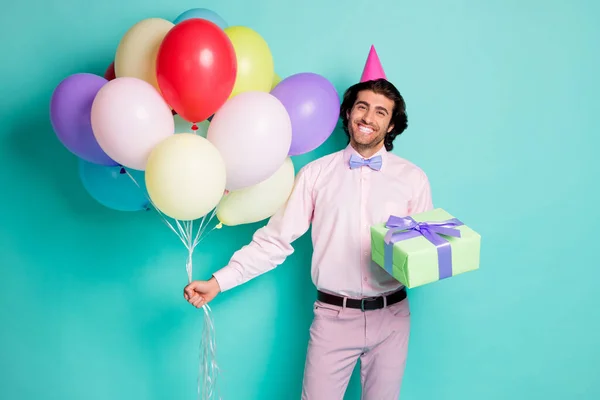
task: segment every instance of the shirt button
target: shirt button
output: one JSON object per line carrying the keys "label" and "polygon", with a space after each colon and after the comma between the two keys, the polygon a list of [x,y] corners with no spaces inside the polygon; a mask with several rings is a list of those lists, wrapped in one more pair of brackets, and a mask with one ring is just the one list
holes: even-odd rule
{"label": "shirt button", "polygon": [[369,253],[368,252],[364,252],[364,255],[367,256],[368,256]]}
{"label": "shirt button", "polygon": [[365,276],[364,281],[366,282],[368,280]]}

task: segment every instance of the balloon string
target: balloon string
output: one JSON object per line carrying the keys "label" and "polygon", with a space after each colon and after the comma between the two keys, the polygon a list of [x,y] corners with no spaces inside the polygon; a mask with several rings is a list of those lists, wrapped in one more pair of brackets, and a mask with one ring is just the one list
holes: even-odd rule
{"label": "balloon string", "polygon": [[151,204],[161,218],[164,223],[173,231],[187,248],[187,244],[180,230],[176,230],[174,226],[170,223],[168,219],[158,208],[147,194],[145,190],[141,188],[140,184],[136,180],[126,168],[125,172],[134,183],[144,194],[149,203]]}
{"label": "balloon string", "polygon": [[212,313],[210,306],[207,304],[202,307],[204,312],[204,323],[200,351],[200,365],[198,387],[198,399],[206,400],[221,399],[218,389],[217,380],[219,369],[216,363],[216,350],[215,331],[211,313]]}
{"label": "balloon string", "polygon": [[[209,305],[207,303],[202,307],[203,311],[203,326],[201,334],[199,362],[199,369],[197,387],[198,400],[206,400],[221,399],[217,386],[217,378],[219,370],[216,360],[216,338],[214,325],[212,315],[212,311]],[[191,283],[193,278],[193,256],[196,246],[211,232],[215,229],[220,228],[221,223],[213,227],[205,236],[204,233],[208,226],[216,214],[216,207],[212,212],[210,216],[206,222],[206,214],[201,220],[195,235],[193,234],[194,228],[194,221],[180,221],[175,219],[175,226],[169,222],[168,217],[161,212],[152,201],[133,176],[124,168],[125,172],[144,194],[163,221],[180,239],[188,251],[186,263],[186,271],[188,279],[188,283]]]}
{"label": "balloon string", "polygon": [[[201,336],[200,347],[199,374],[198,372],[197,392],[199,400],[205,400],[220,399],[220,395],[216,392],[217,386],[218,366],[216,362],[216,338],[211,309],[207,303],[202,308],[204,312],[204,322]],[[198,230],[194,238],[193,231],[193,221],[186,221],[184,224],[188,246],[188,256],[186,266],[188,273],[188,282],[192,283],[192,274],[193,252],[198,243],[205,238],[202,234],[214,216],[215,212],[214,212],[206,223],[204,217],[198,228]]]}

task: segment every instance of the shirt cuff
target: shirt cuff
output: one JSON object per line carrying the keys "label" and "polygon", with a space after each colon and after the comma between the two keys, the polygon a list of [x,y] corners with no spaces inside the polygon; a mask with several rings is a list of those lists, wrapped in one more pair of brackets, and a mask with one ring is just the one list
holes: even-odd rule
{"label": "shirt cuff", "polygon": [[221,293],[226,291],[229,290],[238,285],[239,272],[230,266],[226,266],[212,274],[216,280],[219,285]]}

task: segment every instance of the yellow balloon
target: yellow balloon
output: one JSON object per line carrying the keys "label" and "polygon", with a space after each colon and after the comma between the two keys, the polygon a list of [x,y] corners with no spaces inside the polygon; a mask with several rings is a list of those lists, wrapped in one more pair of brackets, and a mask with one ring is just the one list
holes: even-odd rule
{"label": "yellow balloon", "polygon": [[247,27],[241,26],[234,26],[223,29],[233,45],[235,51],[237,63],[237,71],[236,80],[230,98],[240,93],[250,91],[255,91],[270,92],[272,86],[274,71],[274,64],[272,55],[268,45],[264,39],[255,31]]}
{"label": "yellow balloon", "polygon": [[141,21],[132,26],[121,39],[116,52],[114,63],[116,77],[134,77],[145,81],[151,84],[160,92],[156,76],[156,59],[159,48],[163,40],[166,35],[174,25],[172,22],[159,18],[149,18]]}
{"label": "yellow balloon", "polygon": [[152,151],[148,159],[145,174],[145,180],[148,193],[153,203],[161,212],[174,219],[185,221],[195,220],[202,217],[217,206],[223,195],[226,183],[226,170],[225,163],[220,153],[215,146],[204,137],[191,133],[181,133],[169,137],[158,144]]}
{"label": "yellow balloon", "polygon": [[271,89],[271,90],[275,88],[281,81],[282,79],[278,74],[274,73],[273,78]]}
{"label": "yellow balloon", "polygon": [[230,192],[228,195],[223,198],[217,207],[216,215],[220,222],[229,226],[257,222],[270,217],[274,214],[286,203],[293,189],[295,176],[294,167],[291,158],[288,157],[280,168],[269,178],[253,186]]}

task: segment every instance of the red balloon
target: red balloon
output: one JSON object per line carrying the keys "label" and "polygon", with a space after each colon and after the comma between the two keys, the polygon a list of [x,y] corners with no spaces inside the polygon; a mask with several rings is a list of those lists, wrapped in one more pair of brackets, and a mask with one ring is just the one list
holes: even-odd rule
{"label": "red balloon", "polygon": [[107,68],[104,74],[104,78],[108,80],[109,81],[115,79],[116,79],[114,64],[114,60]]}
{"label": "red balloon", "polygon": [[230,40],[221,28],[208,20],[200,19],[188,19],[174,26],[166,35],[159,49],[156,63],[157,79],[160,90],[166,102],[184,119],[193,123],[204,121],[213,114],[227,101],[234,87],[237,71],[237,64],[235,50]]}

